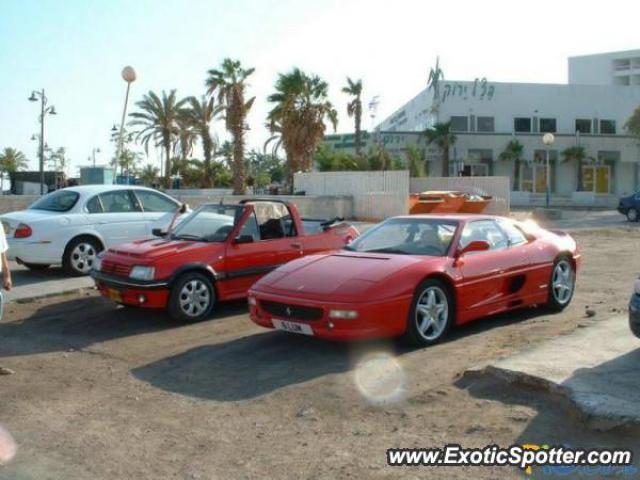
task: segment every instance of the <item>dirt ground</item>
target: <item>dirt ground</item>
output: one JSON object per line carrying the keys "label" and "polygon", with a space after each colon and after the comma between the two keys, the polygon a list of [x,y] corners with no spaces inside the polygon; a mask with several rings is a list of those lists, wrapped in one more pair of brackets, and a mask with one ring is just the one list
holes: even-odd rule
{"label": "dirt ground", "polygon": [[[623,429],[602,433],[586,430],[565,407],[537,393],[459,378],[466,369],[611,316],[624,316],[633,280],[640,271],[640,228],[622,227],[574,233],[585,255],[573,303],[564,313],[553,315],[531,310],[486,319],[456,330],[448,341],[431,348],[412,351],[392,343],[338,344],[262,330],[248,321],[244,302],[223,305],[209,321],[191,325],[176,324],[160,313],[116,307],[91,291],[9,306],[0,327],[0,365],[15,371],[13,375],[0,376],[0,424],[11,432],[19,446],[15,460],[0,468],[0,479],[199,479],[288,478],[328,479],[345,478],[522,478],[522,472],[507,467],[443,468],[386,467],[387,447],[439,447],[451,442],[469,446],[558,443],[575,446],[638,448],[638,431]],[[585,317],[586,307],[597,311],[594,318]]]}

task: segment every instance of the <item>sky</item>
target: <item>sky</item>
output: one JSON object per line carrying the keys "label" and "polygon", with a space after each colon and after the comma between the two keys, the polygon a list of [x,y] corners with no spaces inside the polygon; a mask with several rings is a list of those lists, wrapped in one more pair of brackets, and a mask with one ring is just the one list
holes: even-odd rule
{"label": "sky", "polygon": [[[39,104],[27,101],[32,89],[43,89],[59,114],[45,118],[45,140],[51,148],[65,147],[72,164],[67,173],[76,176],[78,166],[87,165],[93,149],[98,147],[97,164],[105,164],[114,156],[114,145],[109,141],[113,124],[120,123],[126,86],[119,73],[125,65],[133,65],[139,77],[131,86],[129,112],[135,110],[135,104],[149,89],[158,92],[175,88],[179,96],[203,95],[207,69],[216,68],[225,57],[239,59],[245,66],[257,68],[249,80],[248,94],[257,98],[249,117],[248,147],[260,149],[269,135],[264,125],[269,106],[267,100],[278,74],[296,66],[319,75],[330,84],[330,98],[340,114],[338,132],[352,132],[354,123],[346,115],[347,96],[340,92],[348,77],[363,79],[365,104],[375,95],[381,96],[376,124],[426,87],[429,70],[438,55],[446,79],[463,80],[485,77],[492,81],[563,83],[567,82],[567,56],[640,48],[637,22],[640,12],[640,2],[612,0],[605,2],[567,0],[505,1],[494,0],[443,2],[415,0],[0,0],[0,148],[13,147],[25,152],[32,168],[37,169],[37,142],[30,139],[39,129]],[[221,122],[212,128],[221,140],[229,138]],[[160,165],[153,150],[144,162]],[[365,114],[364,128],[370,128],[370,119]]]}

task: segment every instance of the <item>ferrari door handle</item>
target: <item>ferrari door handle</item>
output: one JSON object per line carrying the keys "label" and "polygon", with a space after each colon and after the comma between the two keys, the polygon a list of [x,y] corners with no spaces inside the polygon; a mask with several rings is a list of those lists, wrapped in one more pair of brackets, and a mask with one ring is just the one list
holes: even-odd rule
{"label": "ferrari door handle", "polygon": [[293,248],[294,248],[298,249],[302,247],[302,244],[297,242],[296,243],[292,243],[290,246]]}

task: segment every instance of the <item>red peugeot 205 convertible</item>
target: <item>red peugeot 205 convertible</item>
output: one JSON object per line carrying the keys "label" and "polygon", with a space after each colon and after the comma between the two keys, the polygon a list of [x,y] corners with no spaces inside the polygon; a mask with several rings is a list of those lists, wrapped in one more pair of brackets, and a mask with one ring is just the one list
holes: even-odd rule
{"label": "red peugeot 205 convertible", "polygon": [[427,345],[440,341],[450,328],[488,315],[529,306],[544,305],[554,310],[563,310],[572,299],[580,255],[575,241],[565,233],[545,230],[535,225],[523,224],[506,218],[477,215],[419,215],[392,218],[373,228],[340,251],[306,257],[286,264],[259,280],[249,291],[250,317],[260,326],[337,340],[403,336],[413,344]]}
{"label": "red peugeot 205 convertible", "polygon": [[186,321],[197,321],[207,317],[218,301],[244,298],[249,287],[264,274],[289,261],[302,256],[340,248],[359,235],[357,229],[337,219],[327,221],[301,218],[295,205],[276,201],[252,200],[236,205],[209,204],[201,206],[188,216],[171,232],[153,232],[163,238],[137,241],[112,247],[100,255],[91,273],[101,294],[117,303],[148,308],[166,308],[174,319]]}

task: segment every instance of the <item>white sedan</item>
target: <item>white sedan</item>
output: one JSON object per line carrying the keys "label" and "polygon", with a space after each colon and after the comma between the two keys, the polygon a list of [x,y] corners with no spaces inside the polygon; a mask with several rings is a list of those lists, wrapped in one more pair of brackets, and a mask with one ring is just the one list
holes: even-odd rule
{"label": "white sedan", "polygon": [[153,228],[166,228],[181,205],[178,201],[153,189],[124,185],[90,185],[62,189],[43,196],[25,210],[8,213],[0,216],[9,244],[8,258],[33,269],[43,269],[53,264],[61,264],[66,271],[73,275],[85,275],[89,273],[100,251],[118,244],[151,237]]}

